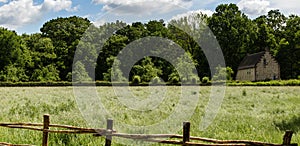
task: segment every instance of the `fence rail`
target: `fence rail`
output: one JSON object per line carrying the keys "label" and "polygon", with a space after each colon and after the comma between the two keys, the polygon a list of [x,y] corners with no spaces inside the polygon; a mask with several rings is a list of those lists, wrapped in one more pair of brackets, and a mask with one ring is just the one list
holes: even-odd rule
{"label": "fence rail", "polygon": [[[189,146],[189,145],[198,146],[245,146],[249,145],[262,146],[298,146],[298,144],[291,144],[291,141],[293,133],[292,131],[286,131],[283,137],[283,143],[281,144],[267,143],[258,141],[240,140],[221,140],[206,138],[190,136],[190,122],[183,122],[183,135],[173,134],[135,134],[117,133],[117,131],[113,130],[113,120],[109,119],[107,121],[107,127],[108,128],[104,129],[85,128],[66,125],[50,124],[50,115],[44,115],[44,119],[43,123],[0,123],[1,127],[24,129],[30,130],[39,131],[43,133],[42,146],[48,146],[48,140],[49,133],[74,134],[92,134],[96,137],[100,137],[105,136],[106,138],[105,142],[105,146],[111,146],[112,144],[113,137],[118,137],[149,142],[153,142],[157,143],[178,145]],[[32,145],[10,144],[11,143],[0,142],[0,146],[30,146]],[[67,130],[50,130],[50,128],[62,128]],[[176,140],[160,140],[164,138],[173,139],[178,139]],[[191,140],[196,141],[200,141],[203,143],[197,142],[191,142]],[[36,128],[41,127],[43,128]]]}

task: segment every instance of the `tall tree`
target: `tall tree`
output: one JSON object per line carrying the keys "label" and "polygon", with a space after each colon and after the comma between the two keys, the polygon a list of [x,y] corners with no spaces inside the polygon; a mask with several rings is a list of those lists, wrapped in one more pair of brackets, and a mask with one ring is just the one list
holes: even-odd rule
{"label": "tall tree", "polygon": [[140,64],[134,65],[132,71],[133,69],[132,73],[135,75],[139,75],[140,76],[142,81],[146,82],[150,82],[154,77],[157,77],[161,75],[162,74],[162,70],[156,66],[154,64],[152,61],[151,57],[145,57],[144,59],[140,61],[142,63]]}
{"label": "tall tree", "polygon": [[220,4],[216,9],[216,11],[208,21],[209,26],[216,37],[220,45],[224,55],[226,63],[226,65],[230,67],[236,72],[239,64],[242,59],[248,51],[252,49],[252,43],[250,38],[255,34],[252,21],[243,13],[239,9],[235,4]]}
{"label": "tall tree", "polygon": [[178,19],[171,20],[171,21],[168,26],[168,28],[170,32],[170,38],[184,49],[187,53],[191,55],[192,58],[196,65],[196,67],[200,77],[207,76],[211,73],[210,72],[208,62],[204,53],[202,49],[197,42],[198,41],[200,40],[203,34],[203,29],[206,29],[203,27],[206,27],[208,18],[207,15],[200,13],[194,13],[189,15]]}
{"label": "tall tree", "polygon": [[282,38],[280,42],[279,51],[277,56],[277,60],[279,61],[281,68],[281,76],[283,79],[298,78],[296,77],[300,75],[300,69],[299,71],[300,65],[300,58],[299,60],[300,52],[300,17],[295,15],[291,15],[288,19],[286,23],[285,33],[284,34],[284,38]]}
{"label": "tall tree", "polygon": [[278,52],[279,44],[282,38],[286,37],[284,36],[285,26],[287,18],[278,10],[270,10],[267,15],[263,15],[254,20],[258,28],[257,27],[258,32],[258,36],[256,40],[256,47],[265,48],[269,48],[272,54],[272,55],[277,56]]}
{"label": "tall tree", "polygon": [[0,28],[0,71],[4,69],[4,67],[14,63],[18,60],[20,59],[21,53],[21,39],[16,33],[16,32],[8,30],[5,28]]}
{"label": "tall tree", "polygon": [[59,18],[53,19],[45,23],[40,30],[41,30],[43,36],[51,39],[53,43],[53,45],[55,49],[55,54],[57,54],[57,58],[56,60],[58,68],[60,71],[60,78],[64,80],[66,80],[67,75],[71,72],[74,55],[77,46],[82,36],[90,25],[91,24],[89,20],[88,19],[75,16],[71,16],[73,17],[63,18]]}
{"label": "tall tree", "polygon": [[283,37],[282,30],[283,32],[285,28],[285,24],[287,19],[283,13],[281,13],[278,9],[276,10],[270,10],[267,15],[266,17],[267,23],[272,29],[273,31],[275,36],[278,36],[278,38]]}
{"label": "tall tree", "polygon": [[[95,74],[95,79],[98,80],[103,80],[103,73],[106,73],[109,68],[112,68],[106,62],[108,58],[117,56],[121,49],[126,46],[126,45],[129,41],[128,37],[123,35],[124,34],[120,32],[124,29],[127,29],[126,23],[125,23],[121,21],[118,21],[110,23],[106,23],[103,25],[99,26],[99,28],[96,34],[92,34],[90,38],[94,39],[95,48],[98,48],[97,57],[98,55]],[[99,49],[100,47],[101,49],[100,51]]]}
{"label": "tall tree", "polygon": [[277,48],[278,46],[277,42],[275,34],[274,36],[274,31],[271,26],[268,25],[266,17],[262,16],[254,20],[254,21],[256,24],[257,37],[253,38],[255,42],[253,50],[247,53],[255,53],[259,51],[262,51],[267,48],[270,49],[271,52],[274,56],[277,52]]}
{"label": "tall tree", "polygon": [[28,77],[25,72],[25,62],[27,58],[28,60],[28,52],[26,47],[22,42],[21,37],[16,34],[16,32],[8,30],[4,28],[0,28],[0,80],[5,81],[28,81]]}

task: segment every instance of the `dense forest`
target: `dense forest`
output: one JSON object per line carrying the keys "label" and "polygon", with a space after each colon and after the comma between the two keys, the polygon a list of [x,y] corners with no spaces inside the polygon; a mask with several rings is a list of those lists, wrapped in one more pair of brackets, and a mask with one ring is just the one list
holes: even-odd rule
{"label": "dense forest", "polygon": [[[193,38],[184,31],[170,24],[184,25],[188,27],[197,26],[197,23],[205,21],[216,37],[219,43],[225,58],[227,69],[232,73],[227,79],[234,78],[239,64],[244,57],[249,53],[254,53],[262,51],[269,47],[271,53],[277,60],[281,67],[281,79],[294,79],[299,77],[300,73],[300,17],[296,15],[286,16],[278,10],[271,10],[267,14],[254,19],[251,19],[239,10],[235,4],[221,4],[216,8],[215,12],[211,17],[204,14],[193,14],[167,23],[162,20],[152,20],[146,23],[136,22],[128,24],[118,21],[98,26],[94,26],[88,19],[75,16],[66,18],[56,18],[45,23],[40,29],[41,33],[19,35],[14,31],[9,30],[5,28],[0,28],[0,81],[10,81],[14,82],[25,81],[71,81],[73,76],[89,80],[109,81],[111,76],[112,64],[119,52],[127,45],[135,41],[148,36],[156,36],[166,38],[173,41],[185,50],[191,57],[195,63],[199,78],[207,77],[211,78],[210,67],[203,51]],[[160,58],[154,57],[146,57],[134,65],[130,73],[129,81],[135,76],[139,76],[141,80],[147,82],[155,77],[159,77],[166,81],[176,80],[178,74],[172,65],[168,62]],[[101,51],[93,51],[93,49],[99,47],[99,43],[95,43],[87,44],[80,41],[88,28],[92,33],[106,34],[102,31],[109,31],[109,28],[121,28],[106,40],[102,43],[103,47]],[[83,59],[83,62],[73,62],[75,52],[78,47],[86,49],[80,53],[88,53],[96,58],[96,62],[90,59]],[[94,41],[101,40],[101,36],[90,35],[92,37],[84,36]],[[94,66],[95,73],[83,72]],[[114,69],[119,76],[119,78],[123,78],[120,70]],[[76,68],[81,72],[72,72],[72,67]],[[117,67],[126,65],[120,61]],[[184,67],[187,64],[180,64]]]}

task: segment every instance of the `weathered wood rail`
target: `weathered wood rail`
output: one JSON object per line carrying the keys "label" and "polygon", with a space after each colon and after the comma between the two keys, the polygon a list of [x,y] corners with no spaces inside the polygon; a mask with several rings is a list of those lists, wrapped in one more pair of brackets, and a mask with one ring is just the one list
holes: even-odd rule
{"label": "weathered wood rail", "polygon": [[[246,146],[250,145],[257,146],[298,146],[298,144],[292,144],[291,141],[293,133],[292,131],[286,131],[283,137],[283,143],[281,144],[267,143],[258,141],[238,140],[221,140],[206,138],[190,136],[190,122],[183,122],[183,135],[173,134],[135,134],[117,133],[117,131],[113,130],[113,120],[109,119],[107,121],[107,127],[108,128],[104,129],[85,128],[66,125],[50,124],[50,115],[44,115],[44,119],[43,123],[0,123],[1,127],[24,129],[30,130],[39,131],[43,133],[42,146],[48,146],[49,137],[49,133],[74,134],[92,134],[96,137],[100,137],[105,136],[106,138],[105,142],[105,146],[111,146],[112,144],[113,137],[118,137],[149,142],[153,142],[157,143],[177,145],[190,146]],[[33,146],[26,144],[23,145],[19,144],[13,144],[2,142],[0,142],[0,146]],[[50,127],[55,128],[59,128],[66,129],[68,130],[51,130]],[[160,140],[164,138],[171,139],[178,139],[176,140]],[[203,143],[197,142],[190,142],[193,141],[200,141]],[[35,128],[37,127],[44,127],[42,128]]]}

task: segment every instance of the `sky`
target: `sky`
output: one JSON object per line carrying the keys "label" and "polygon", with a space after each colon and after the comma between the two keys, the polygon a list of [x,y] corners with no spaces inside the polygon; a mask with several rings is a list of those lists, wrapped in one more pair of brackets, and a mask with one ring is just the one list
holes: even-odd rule
{"label": "sky", "polygon": [[14,30],[19,34],[27,33],[28,34],[40,32],[40,29],[44,23],[52,19],[59,17],[79,16],[82,17],[87,18],[96,25],[100,25],[104,23],[119,20],[129,23],[138,21],[142,22],[146,22],[150,20],[156,20],[163,19],[167,21],[173,18],[200,11],[205,14],[212,15],[216,7],[220,4],[232,3],[237,4],[241,11],[248,15],[252,19],[264,14],[273,9],[278,9],[287,16],[291,14],[300,15],[300,0],[228,0],[224,1],[216,0],[0,0],[0,26],[7,28],[10,30]]}

